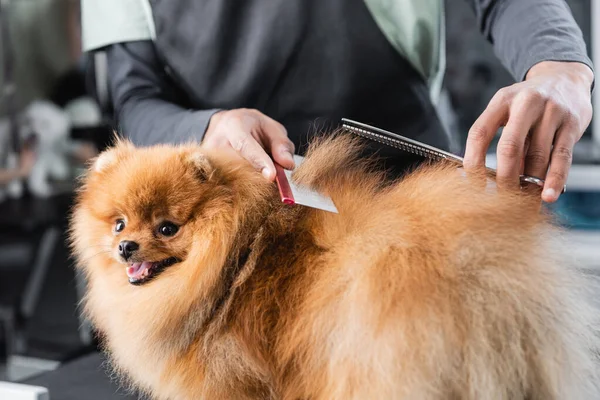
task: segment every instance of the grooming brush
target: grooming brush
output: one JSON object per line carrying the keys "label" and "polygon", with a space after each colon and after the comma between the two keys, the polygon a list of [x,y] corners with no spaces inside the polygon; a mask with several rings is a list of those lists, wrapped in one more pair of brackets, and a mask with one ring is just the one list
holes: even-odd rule
{"label": "grooming brush", "polygon": [[[343,118],[342,121],[342,128],[349,132],[376,142],[392,147],[436,161],[442,160],[446,160],[461,166],[463,165],[463,158],[448,152],[412,139],[378,128],[369,125]],[[532,176],[520,175],[520,179],[521,183],[530,183],[542,187],[544,186],[544,180]],[[486,167],[486,168],[494,177],[496,174],[496,170]],[[566,185],[563,189],[563,193],[566,191]]]}

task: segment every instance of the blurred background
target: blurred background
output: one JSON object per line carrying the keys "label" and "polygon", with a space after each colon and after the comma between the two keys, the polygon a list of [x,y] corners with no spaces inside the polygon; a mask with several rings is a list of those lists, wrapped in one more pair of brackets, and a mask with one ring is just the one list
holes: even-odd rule
{"label": "blurred background", "polygon": [[[114,126],[107,86],[105,60],[102,53],[91,56],[81,53],[80,6],[78,0],[1,0],[0,5],[0,381],[21,381],[95,349],[95,344],[89,328],[79,316],[78,306],[84,283],[75,273],[65,242],[68,216],[76,180],[85,164],[108,144]],[[490,45],[480,36],[472,13],[464,0],[447,0],[447,69],[440,113],[446,127],[456,138],[453,151],[462,154],[468,129],[498,89],[514,82],[496,59]],[[582,267],[600,273],[600,123],[595,119],[576,149],[567,192],[551,209],[568,229],[572,255]],[[600,15],[600,5],[593,14],[591,0],[568,0],[576,19],[581,27],[596,65],[600,65],[600,40],[600,28],[593,27],[591,15]],[[489,164],[494,164],[493,146],[490,150]]]}

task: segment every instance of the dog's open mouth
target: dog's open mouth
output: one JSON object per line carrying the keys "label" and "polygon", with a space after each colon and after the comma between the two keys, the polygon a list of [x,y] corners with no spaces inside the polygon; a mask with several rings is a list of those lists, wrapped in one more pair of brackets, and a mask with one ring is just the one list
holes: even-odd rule
{"label": "dog's open mouth", "polygon": [[141,285],[146,283],[155,278],[168,267],[180,261],[176,257],[171,257],[164,260],[156,262],[152,262],[146,261],[133,263],[126,267],[126,273],[129,279],[129,282],[134,285]]}

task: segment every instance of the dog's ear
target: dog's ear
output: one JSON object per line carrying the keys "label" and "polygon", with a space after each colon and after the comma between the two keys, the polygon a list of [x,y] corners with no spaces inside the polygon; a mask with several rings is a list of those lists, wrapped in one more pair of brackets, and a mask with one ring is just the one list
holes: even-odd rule
{"label": "dog's ear", "polygon": [[203,180],[210,181],[214,179],[216,174],[216,170],[214,166],[207,156],[203,152],[199,150],[194,150],[187,154],[186,158],[188,163],[190,163],[195,170],[199,178]]}
{"label": "dog's ear", "polygon": [[104,151],[98,155],[93,164],[93,168],[92,169],[96,172],[101,172],[107,169],[116,162],[118,158],[116,152],[113,148],[108,150]]}
{"label": "dog's ear", "polygon": [[119,159],[123,157],[130,152],[135,149],[134,145],[129,141],[125,139],[117,137],[115,133],[114,140],[114,146],[100,153],[93,163],[92,169],[96,172],[101,172],[107,170],[110,166],[115,164]]}

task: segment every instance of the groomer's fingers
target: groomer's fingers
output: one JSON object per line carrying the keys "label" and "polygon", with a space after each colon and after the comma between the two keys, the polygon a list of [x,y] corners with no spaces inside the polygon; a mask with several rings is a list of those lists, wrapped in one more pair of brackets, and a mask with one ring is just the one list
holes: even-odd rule
{"label": "groomer's fingers", "polygon": [[238,129],[230,132],[228,136],[228,140],[232,148],[236,151],[253,166],[256,170],[261,172],[266,179],[273,180],[276,172],[274,164],[271,158],[255,138],[245,130]]}
{"label": "groomer's fingers", "polygon": [[[530,147],[531,141],[531,135],[527,135],[525,139],[523,154],[527,155]],[[521,160],[519,168],[519,174],[523,174],[524,173],[525,165],[525,158]]]}
{"label": "groomer's fingers", "polygon": [[572,163],[572,155],[574,146],[578,136],[577,127],[570,123],[564,123],[557,133],[553,148],[551,153],[550,166],[546,179],[542,195],[542,200],[546,202],[553,202],[557,200],[560,195],[567,180],[570,167]]}
{"label": "groomer's fingers", "polygon": [[295,150],[293,142],[290,141],[287,135],[287,132],[284,126],[278,122],[262,114],[261,123],[260,137],[264,148],[270,151],[271,155],[276,162],[286,169],[294,169],[294,164],[293,155]]}
{"label": "groomer's fingers", "polygon": [[554,138],[562,122],[564,115],[563,110],[554,103],[550,101],[546,106],[544,113],[540,121],[536,125],[530,138],[529,146],[525,151],[524,169],[523,174],[535,177],[541,179],[545,179],[548,169]]}
{"label": "groomer's fingers", "polygon": [[510,94],[506,88],[500,90],[495,94],[486,108],[472,126],[468,134],[463,164],[466,170],[473,170],[485,167],[486,154],[490,144],[499,128],[506,122],[509,112],[509,108]]}
{"label": "groomer's fingers", "polygon": [[273,180],[276,173],[273,161],[266,151],[272,152],[276,161],[286,167],[293,168],[293,160],[290,153],[287,157],[285,152],[293,151],[293,146],[287,137],[285,129],[278,123],[257,110],[251,109],[235,109],[217,112],[212,116],[203,139],[203,146],[215,148],[225,147],[237,151],[242,157],[248,161],[269,180]]}
{"label": "groomer's fingers", "polygon": [[498,143],[497,150],[497,180],[500,185],[511,187],[519,185],[519,177],[524,156],[525,146],[526,139],[532,127],[540,118],[544,109],[545,101],[540,94],[534,91],[525,91],[518,94],[514,99],[510,107],[510,115]]}

